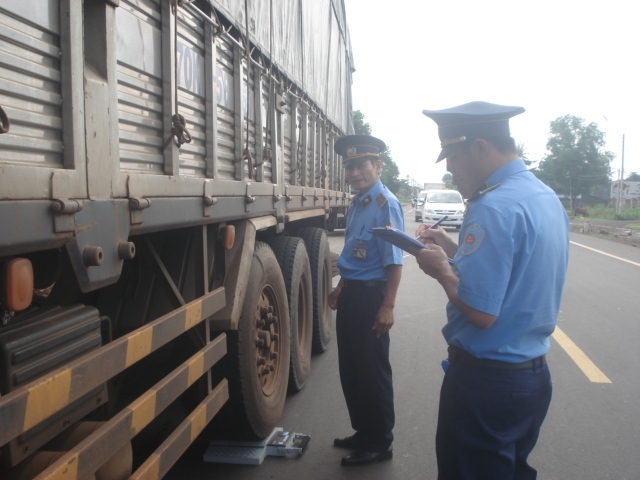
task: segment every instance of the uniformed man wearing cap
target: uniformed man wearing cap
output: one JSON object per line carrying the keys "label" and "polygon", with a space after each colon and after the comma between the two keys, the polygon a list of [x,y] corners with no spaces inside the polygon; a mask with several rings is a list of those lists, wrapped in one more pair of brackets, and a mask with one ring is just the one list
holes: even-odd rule
{"label": "uniformed man wearing cap", "polygon": [[[441,228],[429,229],[422,224],[417,232],[430,248],[419,252],[417,258],[420,268],[440,283],[448,296],[447,323],[442,331],[449,346],[448,369],[442,383],[436,439],[439,480],[466,479],[536,479],[536,471],[526,461],[536,442],[551,399],[551,379],[545,356],[549,348],[549,338],[555,327],[567,267],[569,244],[567,215],[555,193],[536,178],[518,157],[515,143],[509,132],[509,118],[524,112],[524,108],[474,102],[443,110],[424,110],[424,114],[436,122],[442,149],[437,161],[445,159],[454,184],[469,203],[461,229],[459,246]],[[453,267],[446,257],[453,257]]]}
{"label": "uniformed man wearing cap", "polygon": [[343,457],[342,464],[348,466],[368,464],[392,458],[393,427],[395,422],[391,365],[389,361],[390,330],[394,323],[394,303],[401,276],[403,254],[400,249],[370,233],[374,227],[392,226],[404,231],[404,218],[401,205],[395,196],[381,183],[379,176],[382,165],[379,155],[386,147],[380,139],[366,135],[351,135],[340,138],[335,144],[335,151],[342,156],[348,182],[358,192],[348,210],[344,248],[337,263],[341,277],[338,286],[329,294],[329,306],[337,310],[336,325],[338,346],[340,378],[354,434],[333,440],[335,446],[355,450],[352,454]]}

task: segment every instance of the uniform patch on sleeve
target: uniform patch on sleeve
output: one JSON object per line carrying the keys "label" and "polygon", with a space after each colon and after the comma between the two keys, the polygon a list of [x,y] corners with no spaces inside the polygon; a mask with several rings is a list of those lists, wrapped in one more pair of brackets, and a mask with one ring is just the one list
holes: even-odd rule
{"label": "uniform patch on sleeve", "polygon": [[464,232],[464,238],[461,239],[460,253],[464,255],[468,255],[473,253],[479,248],[483,241],[486,232],[479,224],[473,223],[466,228]]}

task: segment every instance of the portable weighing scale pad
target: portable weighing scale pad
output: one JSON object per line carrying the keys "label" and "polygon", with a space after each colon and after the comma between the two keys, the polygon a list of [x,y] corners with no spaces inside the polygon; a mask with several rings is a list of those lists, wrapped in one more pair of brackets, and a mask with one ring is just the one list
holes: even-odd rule
{"label": "portable weighing scale pad", "polygon": [[266,439],[257,441],[247,441],[217,440],[211,441],[208,448],[203,455],[203,461],[211,463],[221,463],[251,465],[260,465],[266,456],[286,456],[290,454],[301,454],[304,448],[310,440],[310,436],[292,432],[284,431],[281,427],[276,427],[273,431]]}

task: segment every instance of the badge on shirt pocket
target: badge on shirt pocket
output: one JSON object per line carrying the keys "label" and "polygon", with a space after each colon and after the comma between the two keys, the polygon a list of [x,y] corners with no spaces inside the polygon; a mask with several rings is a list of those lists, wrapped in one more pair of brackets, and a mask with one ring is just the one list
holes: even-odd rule
{"label": "badge on shirt pocket", "polygon": [[370,241],[373,239],[373,234],[367,231],[363,231],[360,235],[356,237],[356,242],[354,246],[353,253],[354,258],[361,259],[367,259],[367,252]]}
{"label": "badge on shirt pocket", "polygon": [[354,246],[354,249],[353,254],[355,258],[364,259],[366,259],[367,253],[367,247],[368,246],[363,243],[359,243]]}

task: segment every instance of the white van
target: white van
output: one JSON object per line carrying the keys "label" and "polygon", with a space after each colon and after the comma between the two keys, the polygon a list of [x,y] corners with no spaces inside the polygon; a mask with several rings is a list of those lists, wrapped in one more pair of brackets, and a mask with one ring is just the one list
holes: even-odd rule
{"label": "white van", "polygon": [[418,220],[418,214],[416,210],[416,221],[421,221],[425,223],[434,223],[440,219],[446,214],[449,218],[440,225],[443,227],[454,227],[459,230],[463,221],[465,206],[464,201],[460,193],[454,190],[431,190],[426,193],[424,202],[421,207],[420,218]]}

